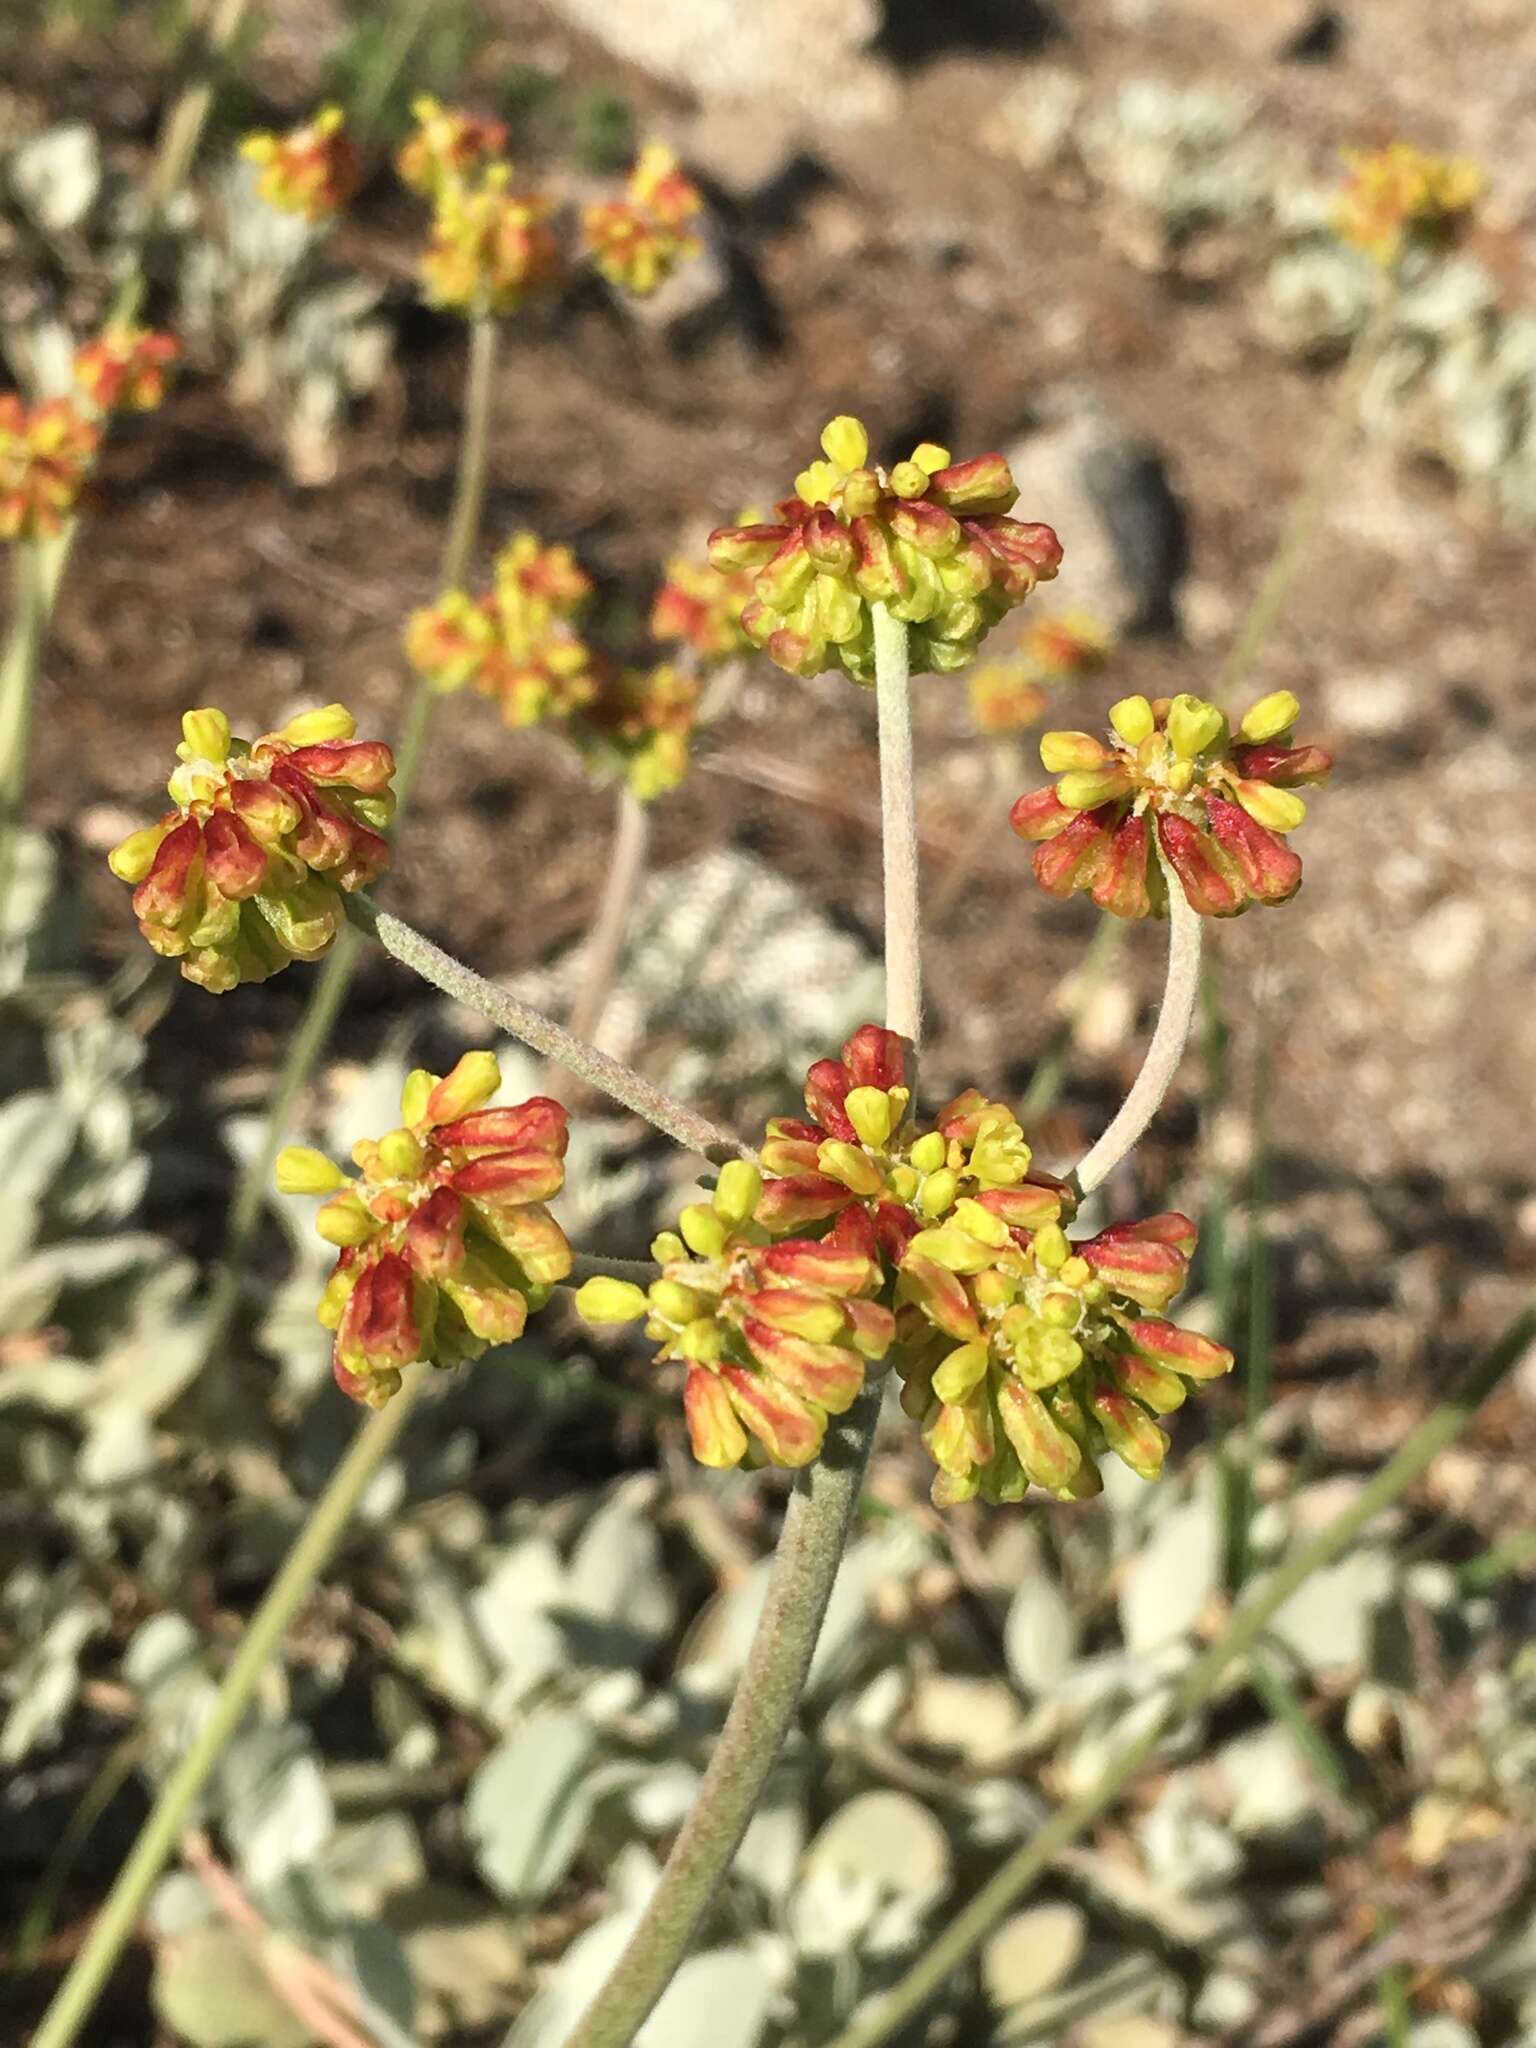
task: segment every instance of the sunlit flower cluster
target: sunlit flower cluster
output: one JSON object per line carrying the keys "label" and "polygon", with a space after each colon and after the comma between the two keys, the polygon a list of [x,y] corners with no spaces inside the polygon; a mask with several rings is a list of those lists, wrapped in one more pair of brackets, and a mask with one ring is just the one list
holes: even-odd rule
{"label": "sunlit flower cluster", "polygon": [[504,154],[509,132],[504,122],[445,107],[430,95],[421,95],[411,103],[416,125],[396,155],[396,169],[405,185],[429,198],[434,198],[448,182],[472,177]]}
{"label": "sunlit flower cluster", "polygon": [[602,276],[640,296],[648,295],[683,263],[698,254],[701,244],[692,224],[704,208],[699,190],[684,173],[672,148],[655,140],[643,147],[619,197],[594,203],[584,210],[582,224],[585,248]]}
{"label": "sunlit flower cluster", "polygon": [[568,547],[545,545],[529,532],[515,534],[497,557],[491,589],[477,598],[464,591],[450,591],[409,617],[404,644],[411,663],[440,690],[450,692],[468,685],[499,703],[507,725],[516,728],[567,716],[591,699],[597,688],[595,657],[573,623],[590,598],[592,586]]}
{"label": "sunlit flower cluster", "polygon": [[661,642],[677,641],[689,647],[698,662],[708,667],[746,651],[752,645],[741,625],[742,612],[752,595],[752,577],[749,571],[722,572],[687,556],[676,556],[668,562],[653,602],[648,625],[652,637]]}
{"label": "sunlit flower cluster", "polygon": [[108,857],[114,875],[134,887],[133,905],[141,933],[157,953],[179,959],[183,976],[216,993],[268,978],[294,959],[315,960],[331,945],[344,917],[343,896],[373,882],[388,865],[389,847],[381,832],[393,813],[393,754],[383,742],[354,742],[355,720],[340,704],[303,714],[253,743],[234,738],[224,712],[207,708],[184,715],[178,765],[167,785],[174,807],[154,824],[131,834]]}
{"label": "sunlit flower cluster", "polygon": [[1003,1206],[1011,1221],[1030,1226],[1058,1219],[1072,1201],[1065,1184],[1036,1170],[1021,1128],[1008,1108],[968,1089],[942,1109],[932,1128],[920,1131],[910,1114],[905,1045],[898,1035],[873,1024],[860,1027],[843,1046],[841,1058],[818,1061],[808,1070],[805,1093],[806,1119],[774,1118],[768,1124],[761,1155],[768,1174],[756,1219],[775,1234],[822,1224],[854,1208],[867,1215],[881,1253],[894,1267],[919,1229],[945,1216],[961,1196],[989,1189],[1005,1196]]}
{"label": "sunlit flower cluster", "polygon": [[650,802],[678,787],[686,777],[690,763],[691,741],[699,708],[700,688],[698,678],[669,663],[658,664],[648,669],[610,670],[573,737],[587,744],[601,766],[611,757],[641,802]]}
{"label": "sunlit flower cluster", "polygon": [[794,1239],[773,1243],[752,1218],[762,1187],[761,1175],[743,1161],[724,1166],[711,1200],[684,1209],[676,1233],[665,1233],[651,1246],[661,1274],[646,1288],[618,1278],[589,1279],[577,1294],[577,1309],[594,1324],[645,1320],[646,1334],[659,1345],[657,1360],[684,1364],[684,1408],[695,1457],[708,1466],[729,1468],[745,1458],[794,1468],[809,1463],[821,1451],[830,1416],[846,1412],[861,1391],[870,1365],[884,1357],[895,1329],[892,1311],[871,1298],[883,1285],[880,1264],[867,1248],[842,1243],[835,1232],[818,1242]]}
{"label": "sunlit flower cluster", "polygon": [[1467,159],[1434,154],[1398,140],[1378,150],[1345,149],[1346,179],[1333,204],[1332,221],[1336,233],[1383,265],[1392,265],[1410,246],[1440,246],[1462,229],[1483,193],[1485,182],[1481,169]]}
{"label": "sunlit flower cluster", "polygon": [[562,269],[562,253],[552,220],[553,204],[547,193],[514,184],[512,166],[500,161],[491,163],[470,178],[445,178],[436,189],[431,235],[420,264],[424,295],[431,306],[468,315],[516,312],[530,293],[555,281]]}
{"label": "sunlit flower cluster", "polygon": [[378,1407],[399,1389],[402,1369],[419,1361],[454,1367],[522,1334],[527,1316],[571,1270],[571,1251],[563,1232],[544,1205],[562,1187],[568,1132],[564,1107],[540,1096],[513,1107],[486,1107],[502,1083],[498,1062],[490,1052],[467,1053],[445,1079],[418,1069],[404,1083],[401,1127],[353,1147],[359,1178],[349,1178],[318,1150],[291,1146],[279,1155],[275,1172],[280,1192],[329,1196],[315,1217],[317,1230],[340,1254],[317,1313],[334,1335],[333,1372],[344,1393]]}
{"label": "sunlit flower cluster", "polygon": [[1293,694],[1282,689],[1254,703],[1233,733],[1218,706],[1188,694],[1152,701],[1138,695],[1122,699],[1111,709],[1109,744],[1083,732],[1049,732],[1041,739],[1041,763],[1060,778],[1055,787],[1023,795],[1012,808],[1011,823],[1020,837],[1039,844],[1032,863],[1041,886],[1058,898],[1086,889],[1101,908],[1124,918],[1167,914],[1166,862],[1194,910],[1213,917],[1236,914],[1253,902],[1281,904],[1301,885],[1302,863],[1285,838],[1307,815],[1297,787],[1322,782],[1331,770],[1331,757],[1317,746],[1292,744],[1288,735],[1300,708]]}
{"label": "sunlit flower cluster", "polygon": [[1228,1372],[1233,1355],[1220,1344],[1170,1323],[1163,1313],[1185,1283],[1196,1231],[1187,1218],[1173,1213],[1114,1227],[1073,1243],[1054,1221],[1030,1230],[1010,1225],[1000,1195],[986,1191],[960,1201],[945,1222],[917,1233],[903,1257],[897,1283],[898,1341],[892,1357],[903,1383],[903,1401],[939,1469],[933,1497],[941,1507],[979,1495],[990,1502],[1018,1501],[1032,1484],[1066,1499],[1088,1497],[1102,1488],[1097,1458],[1110,1451],[1145,1480],[1158,1476],[1169,1442],[1156,1419],[1183,1405],[1188,1385]]}
{"label": "sunlit flower cluster", "polygon": [[241,155],[258,167],[257,191],[272,208],[317,223],[333,217],[356,191],[361,175],[361,156],[346,130],[343,109],[332,104],[321,107],[308,121],[281,134],[264,130],[247,135],[240,144]]}
{"label": "sunlit flower cluster", "polygon": [[13,393],[0,395],[0,540],[34,541],[55,535],[76,510],[90,473],[100,439],[100,429],[75,401],[61,396],[29,406]]}
{"label": "sunlit flower cluster", "polygon": [[1052,685],[1076,679],[1103,666],[1113,649],[1113,635],[1083,611],[1070,611],[1030,623],[1015,649],[975,664],[966,674],[971,712],[976,727],[987,737],[1007,738],[1037,723],[1050,705]]}
{"label": "sunlit flower cluster", "polygon": [[779,503],[777,522],[720,528],[710,537],[710,560],[721,572],[753,571],[753,594],[740,619],[747,636],[788,673],[809,677],[837,665],[861,684],[875,680],[873,605],[880,603],[907,628],[912,671],[955,671],[970,663],[987,631],[1059,567],[1061,547],[1050,527],[1007,517],[1018,493],[1007,462],[997,453],[954,464],[947,449],[925,442],[889,470],[869,465],[869,438],[861,421],[845,416],[832,420],[820,439],[825,455],[796,478],[796,495]]}
{"label": "sunlit flower cluster", "polygon": [[150,411],[163,403],[169,371],[181,357],[182,345],[172,334],[131,326],[111,326],[76,350],[73,362],[73,381],[85,404],[98,414],[120,411]]}

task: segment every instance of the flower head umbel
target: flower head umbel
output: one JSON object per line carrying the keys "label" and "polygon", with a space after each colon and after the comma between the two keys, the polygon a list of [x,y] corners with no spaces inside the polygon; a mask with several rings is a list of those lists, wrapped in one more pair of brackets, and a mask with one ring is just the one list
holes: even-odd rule
{"label": "flower head umbel", "polygon": [[593,755],[615,757],[635,796],[647,803],[679,787],[686,777],[690,763],[691,739],[698,713],[700,690],[699,679],[665,662],[648,669],[610,671],[580,723],[594,735]]}
{"label": "flower head umbel", "polygon": [[1377,150],[1346,149],[1342,152],[1347,169],[1346,179],[1332,206],[1332,223],[1336,233],[1386,267],[1392,265],[1411,247],[1436,248],[1452,240],[1467,222],[1486,185],[1482,172],[1470,160],[1428,153],[1399,140]]}
{"label": "flower head umbel", "polygon": [[700,664],[716,664],[745,651],[751,644],[741,625],[742,612],[752,595],[752,575],[744,570],[723,573],[683,555],[669,561],[651,607],[649,631],[657,641],[678,641],[689,647]]}
{"label": "flower head umbel", "polygon": [[958,1096],[939,1113],[935,1127],[920,1133],[909,1115],[905,1044],[899,1036],[872,1023],[859,1028],[844,1045],[841,1058],[818,1061],[808,1070],[805,1094],[807,1119],[770,1119],[761,1153],[769,1175],[755,1212],[757,1221],[776,1236],[858,1212],[870,1243],[893,1269],[918,1231],[946,1216],[960,1197],[993,1190],[1011,1222],[1030,1227],[1058,1219],[1072,1204],[1066,1184],[1033,1168],[1030,1149],[1012,1112],[973,1089]]}
{"label": "flower head umbel", "polygon": [[13,394],[0,395],[0,539],[31,541],[57,534],[78,507],[100,440],[100,431],[73,400],[61,396],[29,407]]}
{"label": "flower head umbel", "polygon": [[210,708],[185,714],[179,764],[167,784],[174,806],[159,821],[128,836],[108,857],[113,873],[134,887],[133,906],[141,932],[156,952],[179,959],[183,976],[216,993],[266,979],[295,959],[312,960],[328,950],[344,917],[342,894],[367,886],[386,869],[390,850],[381,832],[393,813],[393,754],[381,741],[354,742],[355,720],[340,704],[302,714],[278,731],[250,743],[232,736],[226,714]]}
{"label": "flower head umbel", "polygon": [[1040,885],[1058,898],[1086,889],[1101,908],[1124,918],[1167,914],[1165,862],[1175,872],[1193,909],[1206,915],[1235,915],[1253,902],[1281,904],[1300,887],[1303,864],[1284,839],[1307,815],[1297,786],[1322,782],[1331,770],[1331,757],[1317,746],[1291,744],[1288,735],[1300,707],[1290,691],[1276,691],[1251,706],[1234,735],[1218,707],[1187,694],[1150,702],[1143,696],[1126,697],[1111,709],[1108,745],[1084,732],[1049,732],[1041,739],[1041,763],[1060,778],[1056,786],[1021,796],[1010,813],[1014,832],[1038,845],[1033,864]]}
{"label": "flower head umbel", "polygon": [[587,206],[582,217],[583,240],[598,270],[611,282],[643,297],[652,292],[684,262],[698,254],[701,243],[689,224],[702,211],[703,201],[698,189],[684,173],[674,152],[664,142],[646,143],[627,180],[621,197]]}
{"label": "flower head umbel", "polygon": [[398,172],[404,184],[433,199],[449,181],[472,177],[505,152],[508,134],[505,123],[446,107],[430,95],[421,95],[411,103],[416,125],[395,157]]}
{"label": "flower head umbel", "polygon": [[73,365],[73,384],[96,413],[154,410],[164,399],[169,369],[181,358],[182,346],[173,335],[132,326],[111,326],[76,350]]}
{"label": "flower head umbel", "polygon": [[754,571],[753,595],[742,614],[743,630],[780,668],[802,677],[837,666],[865,685],[874,681],[873,605],[879,602],[908,627],[912,671],[955,671],[969,664],[986,632],[1060,566],[1061,546],[1050,527],[1007,517],[1018,493],[1007,463],[996,453],[953,464],[948,450],[927,442],[889,470],[868,465],[869,437],[860,421],[844,415],[831,422],[820,439],[825,456],[796,477],[796,495],[777,505],[778,521],[717,529],[709,541],[710,560],[721,572]]}
{"label": "flower head umbel", "polygon": [[1054,680],[1074,679],[1099,670],[1106,664],[1114,648],[1114,635],[1100,622],[1082,610],[1073,610],[1032,621],[1022,637],[1021,652],[1038,666],[1041,673]]}
{"label": "flower head umbel", "polygon": [[335,1334],[333,1373],[344,1393],[377,1407],[398,1390],[402,1368],[420,1360],[453,1367],[521,1335],[527,1316],[571,1270],[571,1252],[563,1232],[544,1206],[562,1187],[568,1132],[564,1107],[540,1096],[513,1107],[485,1107],[502,1083],[497,1059],[489,1052],[470,1052],[444,1078],[416,1069],[404,1084],[401,1127],[353,1148],[360,1176],[350,1180],[326,1156],[306,1147],[286,1148],[276,1162],[277,1185],[283,1193],[327,1194],[315,1227],[340,1253],[317,1314]]}
{"label": "flower head umbel", "polygon": [[550,220],[553,204],[543,192],[514,188],[512,166],[494,160],[470,179],[448,178],[436,190],[431,238],[419,264],[427,303],[466,316],[515,312],[530,292],[552,283],[561,270],[561,249]]}
{"label": "flower head umbel", "polygon": [[751,1219],[762,1181],[752,1166],[735,1160],[724,1167],[711,1200],[683,1210],[677,1233],[664,1233],[651,1247],[662,1273],[648,1288],[608,1277],[588,1280],[577,1294],[577,1310],[593,1323],[645,1320],[646,1334],[659,1344],[658,1362],[677,1360],[685,1366],[684,1407],[694,1454],[703,1464],[724,1469],[748,1457],[786,1467],[803,1466],[819,1455],[830,1416],[846,1412],[862,1389],[869,1365],[885,1356],[895,1328],[891,1311],[871,1299],[882,1283],[879,1262],[865,1247],[842,1243],[835,1231],[823,1240],[771,1243]]}
{"label": "flower head umbel", "polygon": [[1192,1383],[1225,1374],[1234,1361],[1226,1348],[1168,1321],[1163,1313],[1185,1283],[1196,1233],[1188,1218],[1172,1213],[1113,1227],[1073,1244],[1055,1222],[1031,1229],[1010,1225],[1002,1195],[987,1191],[961,1200],[946,1220],[911,1239],[898,1280],[898,1342],[893,1358],[903,1383],[902,1407],[918,1423],[939,1470],[933,1497],[941,1507],[978,1495],[990,1502],[1018,1501],[1033,1483],[1067,1500],[1100,1490],[1099,1456],[1109,1450],[1146,1480],[1158,1476],[1169,1443],[1156,1418],[1181,1406]]}
{"label": "flower head umbel", "polygon": [[497,558],[492,589],[478,599],[463,591],[446,591],[435,604],[417,611],[408,621],[405,637],[407,657],[438,689],[448,693],[469,684],[500,703],[507,724],[518,728],[570,713],[590,700],[599,685],[592,652],[570,623],[590,598],[592,585],[566,545],[545,546],[534,534],[516,533]]}
{"label": "flower head umbel", "polygon": [[361,174],[361,158],[346,130],[344,113],[337,104],[321,107],[309,121],[283,134],[260,130],[243,138],[239,153],[258,167],[257,192],[273,208],[318,223],[335,215],[356,190]]}

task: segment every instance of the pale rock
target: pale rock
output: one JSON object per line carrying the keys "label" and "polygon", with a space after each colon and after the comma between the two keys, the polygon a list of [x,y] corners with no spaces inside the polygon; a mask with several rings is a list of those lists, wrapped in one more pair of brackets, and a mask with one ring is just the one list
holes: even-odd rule
{"label": "pale rock", "polygon": [[1416,971],[1431,982],[1451,984],[1462,981],[1471,973],[1483,950],[1487,931],[1487,912],[1478,902],[1463,898],[1449,898],[1437,905],[1416,922],[1408,938],[1408,951]]}

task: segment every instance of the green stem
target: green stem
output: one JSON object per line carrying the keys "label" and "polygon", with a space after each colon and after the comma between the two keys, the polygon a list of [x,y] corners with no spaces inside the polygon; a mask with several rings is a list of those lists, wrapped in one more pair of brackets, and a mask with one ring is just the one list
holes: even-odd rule
{"label": "green stem", "polygon": [[361,1427],[331,1477],[243,1635],[206,1720],[193,1743],[164,1784],[130,1854],[32,2040],[31,2048],[69,2048],[88,2018],[136,1924],[148,1894],[177,1845],[193,1805],[246,1711],[262,1674],[306,1596],[330,1558],[361,1497],[402,1430],[426,1379],[426,1367],[409,1372],[399,1394]]}
{"label": "green stem", "polygon": [[389,954],[429,983],[648,1121],[685,1149],[717,1162],[733,1156],[755,1161],[756,1154],[724,1129],[666,1095],[633,1070],[575,1036],[563,1026],[461,962],[401,920],[379,910],[363,896],[347,898],[348,915]]}
{"label": "green stem", "polygon": [[1129,1093],[1104,1133],[1081,1161],[1074,1178],[1085,1195],[1102,1184],[1139,1141],[1164,1100],[1185,1050],[1199,988],[1202,933],[1201,917],[1191,908],[1176,874],[1165,864],[1170,940],[1164,998],[1146,1057]]}
{"label": "green stem", "polygon": [[13,603],[6,647],[0,666],[0,929],[8,902],[27,784],[36,686],[48,621],[46,580],[41,548],[25,541],[13,549]]}
{"label": "green stem", "polygon": [[[729,1712],[693,1809],[676,1839],[641,1923],[564,2048],[628,2048],[677,1971],[702,1916],[718,1892],[795,1716],[862,1488],[880,1410],[879,1386],[867,1386],[847,1414],[830,1425],[822,1458],[796,1476],[775,1556],[763,1611]],[[917,1043],[920,1014],[916,924],[916,841],[907,686],[908,652],[905,629],[875,607],[882,775],[888,1027]],[[886,775],[886,746],[895,754],[896,772]]]}
{"label": "green stem", "polygon": [[376,127],[386,108],[397,78],[432,11],[435,0],[410,0],[396,10],[389,37],[361,85],[350,113],[350,127],[359,136],[365,136]]}
{"label": "green stem", "polygon": [[1396,277],[1387,277],[1351,346],[1332,410],[1310,471],[1292,506],[1258,592],[1216,682],[1213,693],[1216,703],[1228,706],[1248,680],[1284,609],[1324,514],[1334,494],[1355,439],[1360,397],[1390,330],[1397,303]]}
{"label": "green stem", "polygon": [[915,1045],[920,1035],[922,1005],[919,908],[919,870],[910,703],[908,638],[905,626],[877,602],[873,608],[883,833],[884,937],[887,1027]]}
{"label": "green stem", "polygon": [[1112,1806],[1150,1760],[1169,1732],[1213,1697],[1230,1667],[1259,1641],[1278,1614],[1308,1578],[1346,1552],[1376,1515],[1398,1499],[1464,1430],[1479,1407],[1536,1338],[1535,1301],[1517,1317],[1472,1372],[1455,1397],[1433,1409],[1347,1508],[1300,1546],[1289,1559],[1252,1590],[1217,1637],[1170,1692],[1155,1721],[1114,1756],[1095,1784],[1058,1809],[1027,1843],[1016,1850],[873,2011],[835,2038],[830,2048],[875,2048],[907,2025],[984,1940],[1052,1862]]}
{"label": "green stem", "polygon": [[694,1805],[674,1844],[647,1910],[606,1982],[564,2048],[628,2048],[685,1956],[696,1926],[718,1891],[795,1715],[860,1494],[879,1407],[879,1388],[869,1387],[844,1417],[833,1420],[821,1459],[796,1476],[775,1556],[766,1602],[728,1715]]}

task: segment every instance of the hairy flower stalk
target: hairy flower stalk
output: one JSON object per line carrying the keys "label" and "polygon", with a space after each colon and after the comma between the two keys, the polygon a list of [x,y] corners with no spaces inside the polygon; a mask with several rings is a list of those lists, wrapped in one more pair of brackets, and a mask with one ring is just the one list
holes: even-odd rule
{"label": "hairy flower stalk", "polygon": [[468,967],[401,920],[374,907],[366,898],[349,901],[349,914],[360,931],[377,940],[384,950],[434,987],[482,1015],[506,1033],[562,1066],[649,1122],[687,1150],[714,1161],[735,1156],[755,1161],[755,1155],[729,1132],[657,1090],[640,1075],[575,1036],[564,1027]]}
{"label": "hairy flower stalk", "polygon": [[1074,1180],[1085,1196],[1101,1185],[1137,1144],[1161,1106],[1176,1073],[1186,1045],[1199,992],[1202,930],[1201,920],[1189,904],[1177,875],[1164,871],[1170,930],[1165,990],[1154,1033],[1136,1080],[1108,1127],[1078,1165]]}
{"label": "hairy flower stalk", "polygon": [[[843,1416],[827,1423],[821,1455],[795,1481],[777,1548],[765,1606],[727,1717],[692,1811],[675,1841],[641,1923],[565,2048],[628,2048],[687,1953],[693,1935],[733,1858],[796,1713],[861,1490],[879,1414],[879,1392],[872,1386],[857,1394]],[[893,620],[874,645],[884,669],[876,677],[882,748],[889,739],[906,765],[906,799],[883,811],[885,872],[913,878],[886,898],[887,914],[916,917],[915,821],[910,798],[910,720],[904,628]],[[888,1018],[909,1020],[914,1049],[920,1015],[917,930],[892,932],[885,932]]]}

